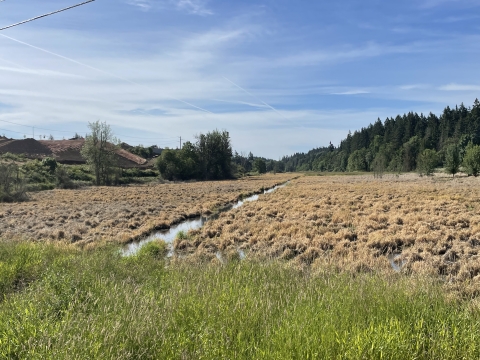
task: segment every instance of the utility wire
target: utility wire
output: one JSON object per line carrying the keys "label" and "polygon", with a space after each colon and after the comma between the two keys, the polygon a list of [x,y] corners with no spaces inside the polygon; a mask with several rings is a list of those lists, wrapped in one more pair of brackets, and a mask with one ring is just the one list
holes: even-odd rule
{"label": "utility wire", "polygon": [[38,19],[46,17],[52,15],[81,6],[94,1],[96,0],[89,0],[75,5],[52,12],[45,14],[29,19],[20,22],[1,28],[0,27],[0,31],[27,23]]}
{"label": "utility wire", "polygon": [[19,133],[17,134],[22,134],[26,135],[25,134],[24,132],[20,132],[11,130],[3,129],[0,128],[0,130],[8,132]]}

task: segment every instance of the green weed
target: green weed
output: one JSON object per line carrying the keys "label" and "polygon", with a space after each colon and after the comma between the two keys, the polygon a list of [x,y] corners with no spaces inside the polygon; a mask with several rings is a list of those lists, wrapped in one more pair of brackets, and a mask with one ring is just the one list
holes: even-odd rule
{"label": "green weed", "polygon": [[252,359],[327,359],[409,359],[441,359],[480,358],[480,314],[467,302],[448,303],[440,287],[429,281],[396,275],[388,279],[374,274],[359,274],[355,276],[330,272],[326,268],[314,274],[293,269],[278,261],[263,263],[253,261],[231,262],[226,265],[196,262],[156,260],[163,243],[154,243],[140,255],[127,258],[121,257],[117,249],[107,248],[89,252],[65,250],[39,244],[0,244],[1,279],[12,278],[11,271],[3,271],[16,263],[29,274],[29,286],[7,292],[0,308],[0,358],[13,359],[191,359],[216,359],[221,358]]}

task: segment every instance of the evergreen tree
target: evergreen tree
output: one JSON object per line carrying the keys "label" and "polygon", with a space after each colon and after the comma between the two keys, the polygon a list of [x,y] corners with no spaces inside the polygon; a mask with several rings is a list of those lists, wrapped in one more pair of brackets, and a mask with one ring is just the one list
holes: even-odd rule
{"label": "evergreen tree", "polygon": [[456,144],[452,144],[446,149],[445,162],[445,170],[448,174],[452,174],[453,177],[459,170],[461,162],[460,158],[460,154],[458,146]]}

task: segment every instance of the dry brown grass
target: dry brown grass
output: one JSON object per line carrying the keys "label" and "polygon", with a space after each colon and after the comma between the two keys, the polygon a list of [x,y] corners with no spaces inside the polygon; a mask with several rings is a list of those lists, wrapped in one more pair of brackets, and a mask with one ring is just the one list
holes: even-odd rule
{"label": "dry brown grass", "polygon": [[77,190],[53,190],[31,194],[29,202],[13,204],[0,204],[0,238],[23,238],[42,241],[59,241],[72,242],[82,245],[107,241],[126,242],[141,238],[156,229],[166,228],[188,218],[210,213],[217,208],[237,200],[240,196],[257,192],[264,187],[271,187],[292,178],[293,174],[275,174],[230,181],[182,183],[172,184],[151,184],[143,186],[119,187],[102,187]]}
{"label": "dry brown grass", "polygon": [[207,223],[204,228],[193,233],[194,237],[187,251],[202,256],[213,257],[218,250],[227,255],[241,249],[253,255],[285,259],[298,266],[327,264],[340,270],[363,271],[393,271],[388,259],[388,254],[401,254],[395,261],[399,264],[404,263],[401,272],[425,275],[440,275],[450,286],[469,285],[473,292],[480,290],[480,178],[460,178],[454,179],[438,176],[431,178],[421,178],[413,174],[398,176],[390,175],[375,180],[372,176],[345,176],[303,177],[293,181],[285,188],[235,210],[222,214],[218,220]]}

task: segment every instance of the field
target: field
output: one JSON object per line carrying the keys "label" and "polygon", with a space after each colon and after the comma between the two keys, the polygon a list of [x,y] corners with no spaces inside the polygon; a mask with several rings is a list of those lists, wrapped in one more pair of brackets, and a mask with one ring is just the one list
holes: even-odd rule
{"label": "field", "polygon": [[[450,178],[445,176],[385,175],[381,180],[368,176],[302,176],[277,174],[235,181],[146,185],[130,187],[48,191],[34,194],[31,202],[0,205],[0,359],[206,359],[231,358],[248,359],[373,359],[480,359],[480,214],[480,179],[471,177]],[[285,186],[252,202],[220,214],[200,229],[180,234],[173,244],[175,250],[172,257],[167,257],[167,244],[161,240],[148,243],[134,256],[122,256],[119,247],[124,243],[140,237],[154,229],[166,227],[191,216],[210,213],[233,201],[288,179],[293,179]]]}
{"label": "field", "polygon": [[294,180],[285,187],[256,201],[222,214],[218,220],[209,222],[201,229],[191,234],[191,240],[176,241],[177,249],[203,257],[214,259],[218,250],[228,257],[235,257],[239,249],[252,256],[283,259],[297,266],[317,266],[325,264],[337,269],[355,272],[393,271],[392,266],[406,273],[441,277],[451,288],[459,287],[465,294],[478,295],[480,290],[480,179],[466,177],[453,179],[439,175],[431,178],[408,174],[403,176],[387,175],[382,179],[375,179],[371,176],[307,176]]}
{"label": "field", "polygon": [[325,268],[314,271],[298,270],[278,261],[232,261],[225,265],[200,262],[169,262],[157,256],[153,243],[134,257],[123,257],[114,249],[99,248],[93,252],[39,243],[20,243],[2,242],[0,246],[0,299],[0,359],[332,359],[478,359],[480,355],[480,311],[476,302],[447,299],[435,281],[392,273],[388,275],[336,273]]}
{"label": "field", "polygon": [[150,184],[143,186],[111,187],[92,187],[75,190],[53,190],[34,193],[30,193],[30,201],[22,203],[0,203],[0,238],[19,238],[38,241],[57,241],[74,242],[81,246],[103,242],[128,242],[142,237],[154,230],[166,228],[187,218],[207,214],[245,195],[254,193],[294,177],[292,174],[277,174],[258,177],[249,177],[242,180],[210,182],[197,182],[173,184]]}

